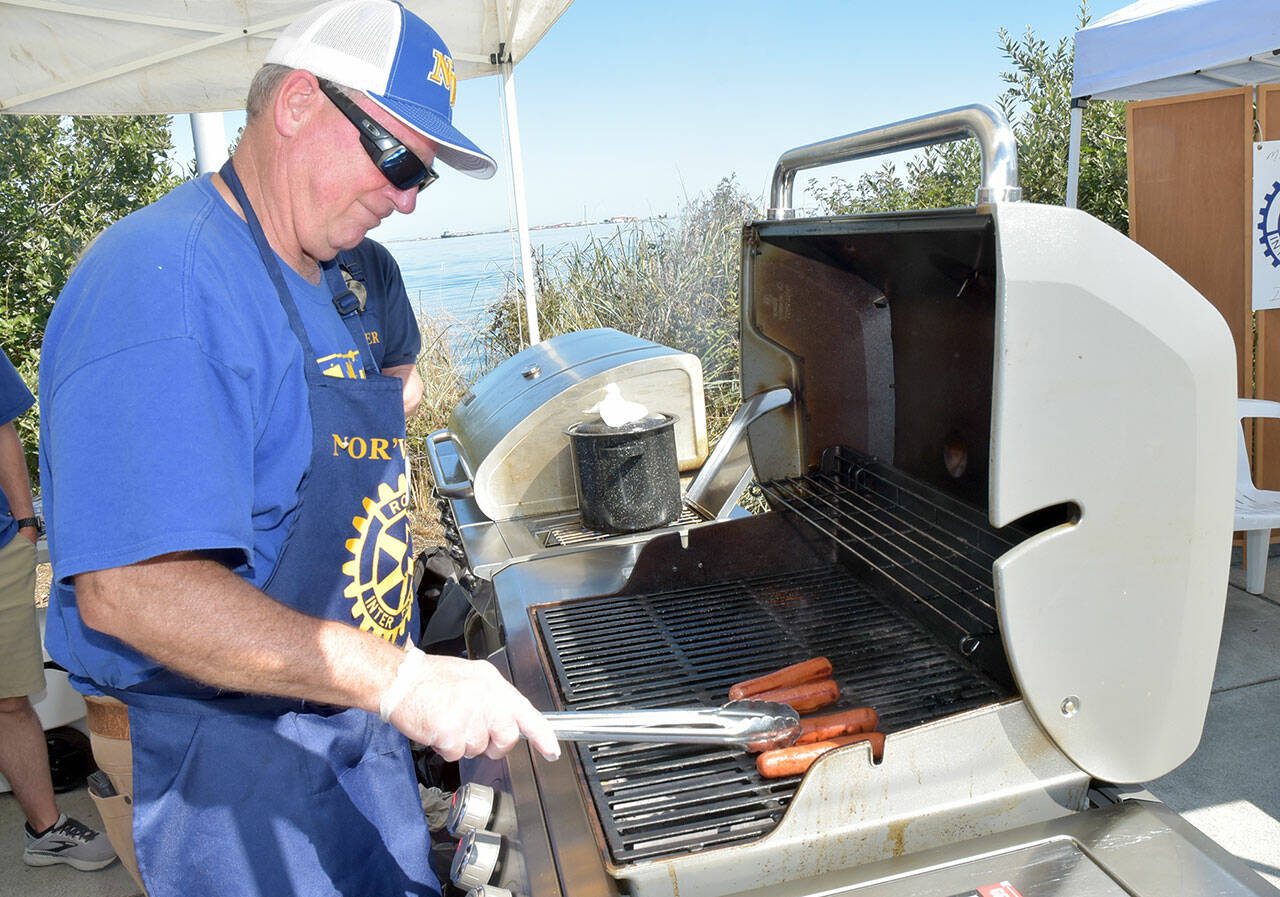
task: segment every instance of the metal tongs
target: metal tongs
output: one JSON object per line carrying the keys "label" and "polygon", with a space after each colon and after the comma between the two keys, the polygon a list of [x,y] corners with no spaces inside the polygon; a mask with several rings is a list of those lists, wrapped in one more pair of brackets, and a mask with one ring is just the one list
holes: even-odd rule
{"label": "metal tongs", "polygon": [[718,708],[672,708],[637,710],[548,712],[544,714],[559,738],[571,741],[602,741],[713,744],[736,744],[761,750],[787,746],[793,743],[800,734],[799,714],[787,704],[739,699]]}

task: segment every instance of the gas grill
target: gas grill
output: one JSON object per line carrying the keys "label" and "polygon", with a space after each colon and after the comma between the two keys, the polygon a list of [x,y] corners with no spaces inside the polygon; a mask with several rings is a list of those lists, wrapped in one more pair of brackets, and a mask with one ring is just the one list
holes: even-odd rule
{"label": "gas grill", "polygon": [[[1114,785],[1155,779],[1187,759],[1200,739],[1216,657],[1229,559],[1234,458],[1234,359],[1225,322],[1191,287],[1129,240],[1079,212],[1018,202],[1012,138],[1001,116],[987,107],[965,107],[792,150],[778,161],[770,219],[744,228],[740,434],[770,510],[744,519],[717,512],[638,535],[533,552],[489,569],[492,587],[477,590],[466,636],[470,655],[489,657],[539,708],[571,711],[721,705],[731,684],[820,654],[830,658],[843,698],[825,711],[872,705],[886,737],[882,761],[859,743],[825,754],[802,776],[762,779],[751,754],[720,746],[578,743],[551,764],[519,745],[505,760],[465,760],[451,824],[460,835],[456,879],[480,893],[543,897],[719,895],[1134,895],[1275,893],[1259,877],[1156,802],[1124,798]],[[790,187],[797,169],[975,134],[985,163],[974,208],[800,220],[789,215]],[[731,465],[708,480],[741,482],[741,468]]]}

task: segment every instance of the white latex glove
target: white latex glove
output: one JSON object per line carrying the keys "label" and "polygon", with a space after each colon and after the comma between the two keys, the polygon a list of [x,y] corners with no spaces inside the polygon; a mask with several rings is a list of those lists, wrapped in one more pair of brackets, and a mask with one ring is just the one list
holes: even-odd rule
{"label": "white latex glove", "polygon": [[434,749],[446,760],[483,755],[496,759],[508,753],[522,733],[547,760],[556,760],[560,754],[558,742],[550,725],[540,712],[487,661],[428,655],[413,686],[390,714],[390,722],[409,738]]}

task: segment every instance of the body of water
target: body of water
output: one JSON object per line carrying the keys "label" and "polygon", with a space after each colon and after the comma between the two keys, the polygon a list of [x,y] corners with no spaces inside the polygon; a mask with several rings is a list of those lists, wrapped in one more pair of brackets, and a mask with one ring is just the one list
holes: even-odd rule
{"label": "body of water", "polygon": [[[475,322],[488,307],[500,299],[507,285],[519,270],[519,248],[517,234],[505,232],[419,240],[386,242],[386,246],[399,264],[410,300],[418,314],[466,323]],[[549,257],[567,247],[585,242],[590,237],[605,241],[634,224],[599,224],[535,230],[529,235],[535,251],[544,251]]]}

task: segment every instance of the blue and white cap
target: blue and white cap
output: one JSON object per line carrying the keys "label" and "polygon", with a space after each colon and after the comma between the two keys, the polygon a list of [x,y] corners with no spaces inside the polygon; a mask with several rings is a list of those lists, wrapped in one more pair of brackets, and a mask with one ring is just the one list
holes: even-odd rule
{"label": "blue and white cap", "polygon": [[471,176],[486,179],[496,172],[496,162],[452,125],[452,107],[457,90],[450,51],[433,28],[393,0],[334,0],[319,6],[292,22],[275,42],[264,61],[307,71],[346,87],[361,91],[398,120],[439,145],[436,159]]}

